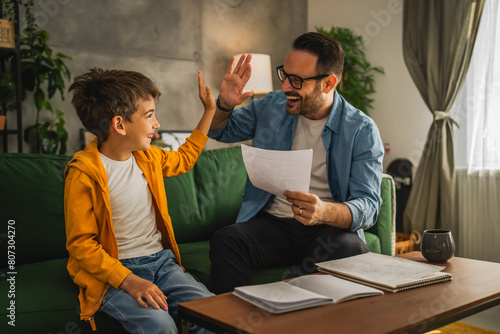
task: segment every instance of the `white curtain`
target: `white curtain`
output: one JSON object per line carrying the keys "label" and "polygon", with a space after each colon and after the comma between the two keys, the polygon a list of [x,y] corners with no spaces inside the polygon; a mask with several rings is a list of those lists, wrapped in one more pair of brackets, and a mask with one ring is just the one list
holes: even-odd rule
{"label": "white curtain", "polygon": [[454,230],[458,256],[467,257],[491,261],[500,262],[500,71],[500,9],[498,0],[486,0],[471,61],[465,82],[450,112],[452,117],[459,123],[460,129],[455,130],[455,150],[457,206]]}
{"label": "white curtain", "polygon": [[496,262],[500,262],[500,173],[493,171],[478,172],[470,174],[466,169],[456,170],[456,181],[458,209],[457,215],[458,231],[454,232],[455,238],[457,256]]}
{"label": "white curtain", "polygon": [[455,164],[457,168],[467,168],[469,172],[487,169],[500,169],[500,40],[499,36],[500,25],[498,24],[499,0],[487,0],[484,7],[471,61],[465,81],[450,112],[453,119],[459,123],[460,128],[455,131]]}

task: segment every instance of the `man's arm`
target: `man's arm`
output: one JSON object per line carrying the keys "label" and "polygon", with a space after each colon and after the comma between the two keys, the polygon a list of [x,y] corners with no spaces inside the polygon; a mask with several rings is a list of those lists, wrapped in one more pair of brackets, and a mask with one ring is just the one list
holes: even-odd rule
{"label": "man's arm", "polygon": [[247,98],[252,96],[252,92],[243,93],[243,90],[251,75],[251,68],[250,63],[251,59],[251,55],[242,55],[233,71],[234,56],[231,58],[225,75],[221,84],[219,96],[217,102],[217,106],[214,118],[210,127],[210,130],[214,130],[218,129],[227,123],[228,120],[234,107],[242,103]]}

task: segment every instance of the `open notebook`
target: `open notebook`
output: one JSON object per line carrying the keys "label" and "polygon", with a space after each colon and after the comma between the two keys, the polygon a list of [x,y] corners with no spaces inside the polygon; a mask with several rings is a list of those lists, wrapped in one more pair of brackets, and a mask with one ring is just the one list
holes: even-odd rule
{"label": "open notebook", "polygon": [[264,309],[271,313],[276,314],[333,303],[338,303],[353,299],[383,294],[383,291],[328,275],[308,275],[295,278],[287,282],[282,281],[273,283],[249,286],[237,287],[233,293],[235,295],[246,301]]}

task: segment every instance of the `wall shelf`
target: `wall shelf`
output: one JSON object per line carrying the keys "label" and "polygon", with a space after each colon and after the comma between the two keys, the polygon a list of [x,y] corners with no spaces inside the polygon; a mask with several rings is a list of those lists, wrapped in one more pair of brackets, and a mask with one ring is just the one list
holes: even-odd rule
{"label": "wall shelf", "polygon": [[[20,45],[19,12],[19,4],[17,0],[14,0],[15,6],[15,48],[13,49],[0,47],[0,73],[7,71],[6,62],[11,58],[12,58],[10,66],[15,66],[16,80],[16,109],[7,112],[7,117],[16,114],[16,129],[8,129],[6,124],[5,129],[0,131],[0,136],[3,142],[3,152],[8,152],[8,141],[9,135],[17,135],[17,144],[18,152],[22,154],[23,148],[22,123],[22,95],[21,66]],[[2,10],[4,1],[0,0],[0,18],[3,18]]]}

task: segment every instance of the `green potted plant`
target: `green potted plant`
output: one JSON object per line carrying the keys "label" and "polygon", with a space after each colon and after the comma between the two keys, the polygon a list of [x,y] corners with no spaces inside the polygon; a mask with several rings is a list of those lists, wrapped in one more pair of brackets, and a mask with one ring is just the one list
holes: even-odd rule
{"label": "green potted plant", "polygon": [[[23,101],[27,98],[28,94],[32,94],[36,110],[36,118],[35,123],[24,130],[24,139],[33,146],[36,152],[65,154],[67,145],[68,134],[65,128],[64,114],[61,110],[53,108],[49,100],[58,92],[64,100],[65,80],[70,80],[71,74],[63,60],[73,60],[64,54],[58,53],[54,54],[53,50],[48,45],[49,35],[46,31],[38,29],[33,11],[34,1],[28,0],[20,3],[25,8],[26,27],[20,36],[21,72],[23,95]],[[48,112],[49,120],[42,121],[40,117],[43,111]]]}
{"label": "green potted plant", "polygon": [[375,92],[374,85],[375,73],[384,74],[384,69],[378,66],[374,67],[366,59],[364,43],[361,36],[356,35],[353,31],[347,28],[337,27],[333,27],[328,31],[321,27],[316,27],[317,32],[324,34],[333,38],[341,43],[345,55],[343,76],[339,84],[338,89],[341,94],[348,102],[369,116],[369,110],[373,108],[372,103],[374,99],[369,96]]}
{"label": "green potted plant", "polygon": [[[70,80],[71,74],[63,60],[73,60],[69,57],[60,53],[54,54],[52,50],[47,44],[49,36],[46,31],[38,29],[33,11],[34,0],[27,0],[18,2],[24,8],[26,27],[19,37],[21,49],[20,51],[21,65],[22,97],[24,102],[31,93],[36,110],[36,117],[35,124],[24,130],[24,140],[31,144],[36,152],[65,154],[66,150],[66,145],[68,134],[64,126],[63,112],[53,108],[49,100],[59,91],[63,100],[64,98],[65,79]],[[3,0],[2,9],[12,20],[14,16],[15,0]],[[42,111],[49,112],[50,119],[42,122],[40,118]]]}

